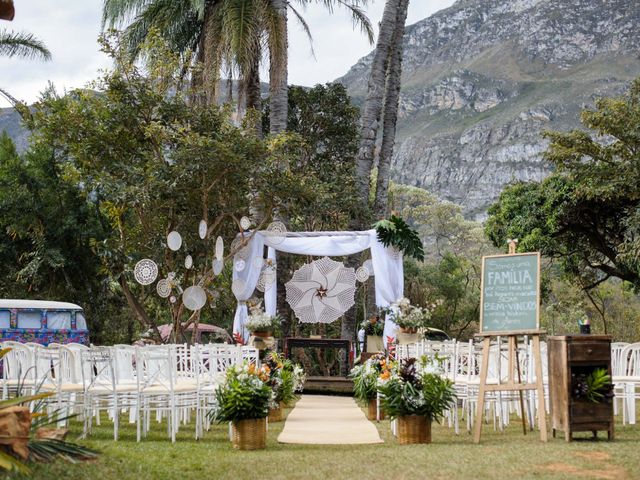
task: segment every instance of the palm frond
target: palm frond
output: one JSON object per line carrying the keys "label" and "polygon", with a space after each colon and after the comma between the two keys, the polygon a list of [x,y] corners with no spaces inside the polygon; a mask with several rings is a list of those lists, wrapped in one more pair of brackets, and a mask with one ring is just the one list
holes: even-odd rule
{"label": "palm frond", "polygon": [[348,9],[351,13],[352,21],[354,28],[359,27],[362,33],[366,35],[371,45],[375,42],[374,31],[370,20],[362,8],[357,3],[352,1],[338,0],[341,5]]}
{"label": "palm frond", "polygon": [[0,401],[0,409],[7,408],[13,406],[19,405],[44,399],[53,395],[52,391],[51,393],[42,393],[30,396],[18,397]]}
{"label": "palm frond", "polygon": [[57,459],[61,459],[73,463],[84,460],[94,459],[98,456],[98,452],[73,443],[59,440],[31,440],[28,445],[31,460],[42,462],[50,462]]}
{"label": "palm frond", "polygon": [[0,33],[0,56],[15,57],[30,59],[39,59],[45,61],[51,60],[51,53],[43,42],[32,34],[23,32],[14,32],[3,29]]}
{"label": "palm frond", "polygon": [[305,33],[309,41],[312,55],[314,59],[316,58],[315,53],[313,46],[313,37],[310,28],[308,24],[302,15],[289,3],[289,7],[292,12]]}

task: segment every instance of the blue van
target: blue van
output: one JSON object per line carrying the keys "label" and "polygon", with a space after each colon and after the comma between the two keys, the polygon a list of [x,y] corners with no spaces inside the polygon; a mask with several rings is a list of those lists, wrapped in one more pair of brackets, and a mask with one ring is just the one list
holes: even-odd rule
{"label": "blue van", "polygon": [[65,344],[70,343],[77,343],[89,345],[89,333],[83,311],[81,307],[72,303],[36,300],[12,300],[0,299],[0,341],[15,341],[23,343],[31,342],[46,345],[53,343]]}

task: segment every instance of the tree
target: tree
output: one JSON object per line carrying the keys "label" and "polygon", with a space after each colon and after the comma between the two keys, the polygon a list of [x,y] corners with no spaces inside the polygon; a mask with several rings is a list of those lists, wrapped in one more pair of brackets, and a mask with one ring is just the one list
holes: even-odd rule
{"label": "tree", "polygon": [[[157,296],[153,287],[141,286],[132,280],[133,267],[142,258],[152,258],[160,267],[160,276],[165,277],[171,272],[179,272],[176,280],[186,287],[200,281],[210,294],[213,307],[220,306],[214,298],[227,287],[230,270],[217,278],[211,271],[213,247],[197,235],[200,220],[208,222],[207,239],[223,236],[228,246],[235,237],[240,216],[248,214],[250,204],[259,204],[264,212],[270,212],[289,199],[290,185],[302,183],[288,168],[289,155],[297,157],[286,143],[266,143],[257,136],[253,128],[239,128],[232,123],[229,108],[188,104],[189,92],[175,92],[182,66],[180,58],[155,37],[147,47],[147,67],[144,75],[120,49],[116,37],[103,46],[114,58],[115,68],[95,83],[95,91],[78,90],[62,97],[49,90],[35,106],[30,124],[35,145],[50,149],[52,158],[81,187],[85,200],[95,202],[100,216],[105,219],[110,234],[93,242],[102,270],[144,329],[171,320],[178,331],[184,323],[211,320],[216,314],[216,308],[188,314],[181,302],[172,303]],[[182,232],[185,249],[173,253],[166,246],[166,234],[173,230]],[[194,267],[185,272],[179,269],[188,253],[193,257]],[[226,250],[226,259],[230,258],[242,245]],[[233,318],[227,313],[219,317]]]}
{"label": "tree", "polygon": [[[365,204],[369,204],[371,175],[375,157],[375,150],[382,112],[386,109],[389,122],[385,131],[387,135],[385,149],[387,153],[392,149],[394,138],[389,138],[389,134],[395,136],[395,116],[397,111],[398,91],[400,81],[402,48],[400,44],[403,36],[409,0],[387,0],[385,5],[378,38],[371,65],[367,94],[362,111],[360,143],[357,159],[357,179],[361,200]],[[383,186],[388,179],[381,178],[377,182]],[[387,166],[383,164],[383,175],[388,173]],[[364,226],[366,220],[360,222],[360,226]]]}
{"label": "tree", "polygon": [[565,271],[578,279],[585,290],[592,289],[613,276],[640,288],[640,152],[640,137],[637,133],[640,128],[640,80],[635,80],[627,94],[616,98],[604,98],[597,101],[594,110],[583,110],[581,117],[583,124],[594,133],[577,130],[568,133],[550,132],[545,135],[552,141],[544,157],[556,167],[556,172],[542,182],[520,183],[507,187],[490,209],[486,229],[487,235],[497,245],[503,245],[507,238],[519,238],[519,251],[540,250],[543,254],[560,260]]}
{"label": "tree", "polygon": [[392,46],[390,51],[385,82],[385,87],[382,129],[382,137],[378,159],[378,164],[375,190],[374,211],[378,218],[382,218],[386,216],[388,209],[388,191],[391,163],[394,150],[402,74],[403,41],[409,0],[400,0]]}
{"label": "tree", "polygon": [[[286,124],[287,88],[287,10],[291,10],[310,36],[309,27],[290,1],[282,0],[169,0],[105,0],[103,15],[105,23],[114,26],[123,26],[133,18],[124,31],[130,49],[135,56],[141,53],[140,46],[153,29],[158,29],[173,50],[190,56],[202,64],[202,76],[196,76],[196,81],[203,80],[207,93],[207,102],[215,102],[220,70],[231,76],[235,73],[239,73],[247,107],[260,109],[260,90],[259,67],[265,44],[269,49],[270,89],[273,99],[271,118],[271,133],[280,133]],[[343,5],[352,11],[354,18],[371,35],[371,26],[359,6],[367,0],[296,0],[302,5],[321,2],[331,9],[338,5]]]}
{"label": "tree", "polygon": [[132,342],[135,328],[123,312],[123,304],[113,292],[109,280],[100,267],[100,261],[94,246],[109,236],[108,222],[100,215],[97,203],[88,198],[76,179],[68,176],[66,166],[58,162],[52,150],[44,146],[33,146],[25,153],[19,155],[6,133],[0,137],[0,232],[0,262],[3,266],[3,274],[0,278],[0,296],[7,298],[28,298],[70,301],[82,305],[89,323],[92,341],[97,343]]}
{"label": "tree", "polygon": [[30,59],[37,59],[47,61],[51,59],[51,53],[43,42],[32,34],[23,32],[14,32],[4,29],[0,31],[0,56],[5,56],[10,58],[14,57]]}
{"label": "tree", "polygon": [[389,207],[399,214],[417,230],[425,245],[426,257],[424,262],[419,263],[411,259],[405,259],[405,295],[414,303],[425,307],[434,305],[431,322],[434,327],[440,328],[457,338],[466,338],[475,328],[479,319],[481,258],[485,255],[494,254],[494,250],[484,236],[482,224],[464,219],[461,206],[438,200],[436,196],[423,189],[391,183],[389,191]]}

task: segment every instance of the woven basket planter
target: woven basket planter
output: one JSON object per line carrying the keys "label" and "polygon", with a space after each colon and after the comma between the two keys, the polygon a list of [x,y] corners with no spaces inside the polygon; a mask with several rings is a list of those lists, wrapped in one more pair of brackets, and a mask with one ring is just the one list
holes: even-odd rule
{"label": "woven basket planter", "polygon": [[281,408],[277,408],[273,409],[269,410],[268,422],[271,423],[280,422],[283,420],[282,416],[282,412]]}
{"label": "woven basket planter", "polygon": [[[367,419],[373,421],[377,420],[377,402],[375,398],[369,400],[367,408]],[[383,411],[381,409],[380,414],[380,420],[384,420],[385,416]]]}
{"label": "woven basket planter", "polygon": [[267,425],[266,418],[262,418],[258,419],[248,419],[232,422],[232,444],[234,449],[245,450],[254,450],[266,448]]}
{"label": "woven basket planter", "polygon": [[269,414],[268,419],[269,423],[279,422],[283,421],[283,414],[284,406],[283,402],[280,402],[279,406],[276,408],[272,408],[269,410]]}
{"label": "woven basket planter", "polygon": [[418,444],[431,443],[431,421],[423,416],[412,415],[408,416],[401,416],[397,418],[397,435],[398,443],[403,444]]}

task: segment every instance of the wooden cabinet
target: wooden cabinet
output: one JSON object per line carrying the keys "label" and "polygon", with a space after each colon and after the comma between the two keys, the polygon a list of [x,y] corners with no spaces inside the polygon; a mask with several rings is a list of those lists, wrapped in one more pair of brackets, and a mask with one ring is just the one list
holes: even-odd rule
{"label": "wooden cabinet", "polygon": [[550,404],[551,408],[551,425],[554,438],[557,430],[564,431],[566,440],[571,441],[573,432],[592,431],[595,437],[598,431],[606,431],[610,440],[614,438],[614,426],[613,407],[611,403],[607,401],[592,403],[585,400],[576,400],[572,394],[572,375],[587,374],[598,368],[605,368],[611,376],[611,337],[604,335],[570,335],[568,336],[552,336],[547,338]]}

